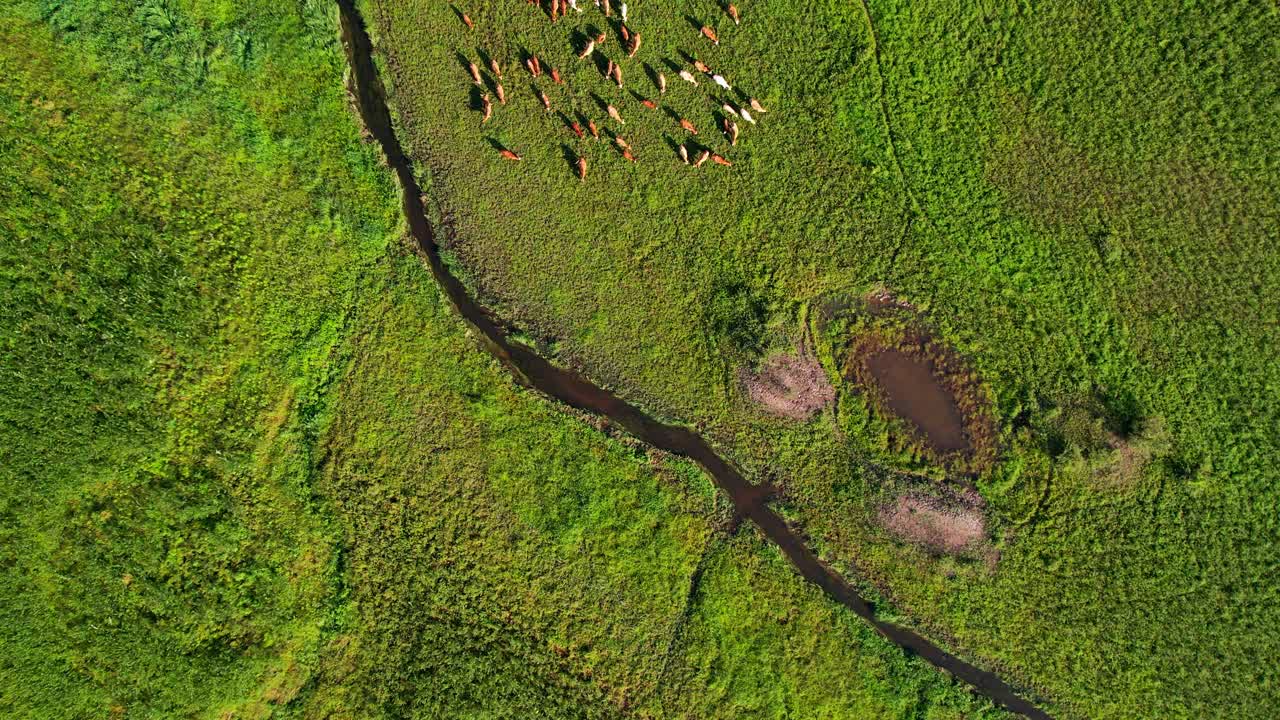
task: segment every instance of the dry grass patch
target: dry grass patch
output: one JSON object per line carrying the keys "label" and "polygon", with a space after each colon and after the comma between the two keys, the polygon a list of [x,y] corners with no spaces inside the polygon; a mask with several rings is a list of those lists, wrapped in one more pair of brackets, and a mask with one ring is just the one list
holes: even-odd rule
{"label": "dry grass patch", "polygon": [[745,368],[740,371],[740,379],[752,400],[772,414],[796,420],[806,420],[833,402],[835,398],[835,390],[818,359],[803,346],[795,352],[776,354],[766,359],[759,369],[753,371]]}
{"label": "dry grass patch", "polygon": [[898,496],[880,508],[878,519],[881,526],[898,539],[924,548],[933,553],[954,555],[982,550],[985,546],[986,532],[985,517],[979,506],[958,500],[950,501],[917,492],[909,492]]}

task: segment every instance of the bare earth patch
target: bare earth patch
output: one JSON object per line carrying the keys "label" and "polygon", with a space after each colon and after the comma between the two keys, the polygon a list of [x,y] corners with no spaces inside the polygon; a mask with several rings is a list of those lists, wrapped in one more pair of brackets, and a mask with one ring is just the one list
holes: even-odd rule
{"label": "bare earth patch", "polygon": [[881,508],[879,514],[879,523],[889,532],[901,540],[922,546],[936,553],[955,554],[967,551],[980,549],[984,542],[986,533],[984,514],[979,507],[957,503],[950,503],[931,496],[917,493],[908,493],[899,496]]}
{"label": "bare earth patch", "polygon": [[797,420],[806,420],[835,400],[835,390],[817,358],[803,349],[796,352],[775,355],[767,359],[757,371],[741,369],[739,376],[751,399],[773,414]]}

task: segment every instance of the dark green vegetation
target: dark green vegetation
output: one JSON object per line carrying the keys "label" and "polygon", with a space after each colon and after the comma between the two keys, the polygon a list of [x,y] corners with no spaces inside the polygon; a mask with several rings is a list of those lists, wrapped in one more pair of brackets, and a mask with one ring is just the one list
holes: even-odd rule
{"label": "dark green vegetation", "polygon": [[[1061,3],[1021,10],[968,3],[746,3],[737,29],[709,2],[631,3],[631,27],[645,38],[635,61],[625,60],[614,32],[601,50],[624,67],[623,91],[573,55],[585,26],[606,27],[594,8],[553,25],[538,9],[515,2],[474,2],[463,8],[477,24],[468,32],[448,5],[381,0],[373,5],[403,124],[461,263],[504,315],[521,323],[545,350],[662,415],[701,426],[754,476],[783,484],[782,504],[833,562],[871,580],[925,631],[1050,698],[1058,715],[1078,717],[1268,717],[1279,701],[1280,601],[1276,468],[1280,458],[1278,266],[1280,19],[1273,7],[1238,1],[1175,11],[1102,3]],[[846,387],[833,410],[800,427],[765,416],[746,400],[734,370],[761,355],[790,348],[813,327],[829,374],[850,338],[821,333],[824,308],[883,291],[905,302],[976,371],[996,411],[1002,460],[973,480],[984,497],[996,562],[934,556],[890,538],[874,523],[879,506],[911,482],[866,465],[868,459],[937,477],[940,472],[891,436],[895,428]],[[770,109],[733,149],[713,129],[719,94],[687,85],[663,65],[685,51],[703,60]],[[482,52],[500,60],[509,101],[482,127],[462,57],[481,63]],[[626,138],[640,162],[628,164],[609,143],[575,139],[556,112],[544,112],[530,85],[545,91],[557,111],[586,114]],[[735,162],[734,168],[680,165],[671,143],[687,137],[665,109],[694,122],[703,141]],[[518,66],[525,49],[561,71],[567,85],[531,79]],[[669,91],[660,99],[642,64],[667,72]],[[722,44],[712,48],[688,18],[718,26]],[[626,126],[606,121],[596,97],[620,107]],[[567,159],[587,156],[592,174],[579,184]],[[524,155],[519,165],[498,159],[494,143]],[[643,108],[631,90],[664,106]]]}
{"label": "dark green vegetation", "polygon": [[[730,537],[726,506],[695,467],[609,435],[518,387],[473,342],[401,240],[395,191],[348,109],[331,5],[150,3],[126,10],[89,2],[15,5],[0,13],[0,283],[6,309],[0,323],[0,706],[14,717],[982,717],[1005,716],[884,640],[803,582],[748,528]],[[728,282],[724,317],[765,316],[756,300]],[[748,334],[737,352],[756,352]]]}

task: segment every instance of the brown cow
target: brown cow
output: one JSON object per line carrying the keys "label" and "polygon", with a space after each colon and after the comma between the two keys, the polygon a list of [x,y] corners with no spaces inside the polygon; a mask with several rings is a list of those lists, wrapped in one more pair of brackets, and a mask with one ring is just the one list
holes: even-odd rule
{"label": "brown cow", "polygon": [[738,125],[726,116],[722,118],[722,127],[726,135],[728,135],[730,139],[731,145],[736,145],[739,133]]}

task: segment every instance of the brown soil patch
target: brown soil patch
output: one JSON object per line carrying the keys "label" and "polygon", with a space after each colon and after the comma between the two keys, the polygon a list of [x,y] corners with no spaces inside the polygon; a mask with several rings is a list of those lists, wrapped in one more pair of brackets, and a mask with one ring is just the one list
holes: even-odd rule
{"label": "brown soil patch", "polygon": [[770,413],[797,420],[806,420],[835,400],[835,390],[817,358],[803,349],[794,353],[777,354],[767,359],[757,371],[743,369],[740,373],[740,378],[752,400],[764,407]]}
{"label": "brown soil patch", "polygon": [[859,332],[850,345],[844,371],[846,378],[866,391],[879,411],[885,416],[898,419],[906,429],[906,443],[957,469],[979,472],[995,461],[997,430],[992,409],[980,382],[956,353],[919,330],[881,329],[870,328]]}
{"label": "brown soil patch", "polygon": [[954,397],[945,388],[940,378],[935,376],[931,365],[926,358],[919,358],[895,349],[882,349],[871,354],[864,359],[867,370],[884,391],[888,407],[894,414],[911,422],[922,431],[926,440],[935,451],[945,453],[968,450],[969,444],[964,432],[964,424]]}
{"label": "brown soil patch", "polygon": [[922,546],[935,553],[955,554],[979,549],[986,537],[985,517],[978,507],[944,501],[929,495],[908,493],[897,497],[879,510],[879,523],[890,533],[901,540]]}

